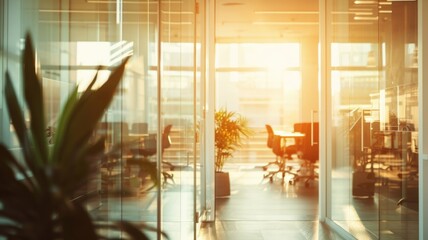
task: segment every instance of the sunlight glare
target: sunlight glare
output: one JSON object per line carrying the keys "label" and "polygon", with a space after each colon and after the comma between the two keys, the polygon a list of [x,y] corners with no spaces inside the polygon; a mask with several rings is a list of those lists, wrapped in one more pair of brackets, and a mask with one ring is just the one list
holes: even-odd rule
{"label": "sunlight glare", "polygon": [[300,64],[300,55],[299,57],[300,48],[299,44],[282,44],[272,43],[270,44],[256,45],[257,49],[258,55],[255,59],[257,61],[255,66],[262,66],[267,68],[269,72],[277,72],[281,70],[284,70],[291,67],[298,67]]}

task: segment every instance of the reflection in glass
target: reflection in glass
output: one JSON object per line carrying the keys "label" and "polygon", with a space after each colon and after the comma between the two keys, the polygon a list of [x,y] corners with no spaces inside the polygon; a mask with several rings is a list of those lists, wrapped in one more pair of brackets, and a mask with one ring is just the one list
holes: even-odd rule
{"label": "reflection in glass", "polygon": [[[162,219],[165,231],[174,239],[191,239],[195,231],[194,220],[194,197],[195,187],[194,174],[198,166],[195,151],[195,78],[195,51],[200,51],[200,47],[195,47],[195,10],[194,1],[106,1],[63,1],[39,0],[35,1],[7,1],[0,3],[0,28],[9,30],[5,33],[8,43],[3,42],[3,35],[0,43],[2,48],[0,70],[11,69],[12,79],[19,79],[19,56],[21,37],[29,29],[35,37],[35,43],[43,77],[43,89],[45,93],[46,113],[50,126],[56,124],[58,114],[68,94],[77,86],[79,92],[85,89],[98,71],[98,78],[94,88],[104,82],[112,67],[118,65],[125,57],[132,55],[117,93],[108,110],[94,133],[94,137],[105,137],[106,152],[118,147],[119,151],[100,161],[99,174],[91,191],[96,197],[87,206],[94,218],[100,221],[128,220],[137,223],[142,222],[155,227],[161,227],[157,220]],[[148,139],[155,138],[158,144],[162,138],[158,133],[159,128],[163,128],[169,124],[173,125],[170,135],[171,146],[164,149],[161,167],[173,178],[155,188],[145,191],[150,185],[147,174],[134,160],[141,157],[141,152],[135,150],[144,145],[149,146]],[[3,113],[0,122],[0,133],[7,146],[12,148],[17,146],[17,141]],[[156,151],[145,158],[156,164],[161,151]],[[158,65],[158,44],[160,40],[162,47],[162,70]],[[110,230],[107,234],[112,237],[120,237],[120,232]],[[162,26],[158,26],[158,12],[162,13],[160,22]],[[0,111],[3,112],[3,98],[0,98]],[[48,127],[48,134],[54,134],[54,129]],[[161,99],[157,98],[159,87],[161,92]],[[169,167],[165,162],[170,162],[173,167]],[[157,112],[160,106],[163,114]],[[157,77],[161,70],[161,80]],[[150,236],[155,239],[156,232]]]}
{"label": "reflection in glass", "polygon": [[[418,91],[416,69],[417,35],[414,26],[416,22],[416,2],[392,2],[388,4],[374,4],[354,3],[344,4],[340,1],[331,0],[333,24],[326,27],[331,28],[330,79],[332,140],[331,149],[331,181],[329,201],[330,207],[329,218],[359,239],[417,239],[418,229],[418,161],[417,134],[418,124],[417,95]],[[362,11],[361,5],[370,10],[371,18],[349,18],[342,14],[345,11],[356,15]]]}

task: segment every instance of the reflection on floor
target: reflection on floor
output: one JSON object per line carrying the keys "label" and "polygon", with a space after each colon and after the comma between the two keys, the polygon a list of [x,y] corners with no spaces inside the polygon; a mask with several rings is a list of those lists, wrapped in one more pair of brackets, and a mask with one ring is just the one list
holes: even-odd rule
{"label": "reflection on floor", "polygon": [[[271,182],[267,179],[263,179],[263,168],[252,165],[237,164],[228,166],[224,169],[230,173],[231,181],[231,196],[216,199],[216,210],[217,221],[212,223],[203,223],[198,235],[198,239],[218,240],[263,239],[273,240],[278,239],[341,239],[340,236],[318,221],[318,182],[312,182],[307,188],[303,182],[298,182],[293,185],[289,185],[287,179],[284,184],[279,177]],[[396,200],[385,194],[384,186],[378,186],[377,194],[372,198],[352,198],[351,193],[351,183],[349,178],[341,178],[335,175],[335,191],[346,194],[335,194],[333,212],[333,219],[345,229],[349,231],[359,239],[378,239],[380,233],[380,239],[417,239],[418,227],[417,212],[403,205],[397,206]],[[169,235],[171,240],[179,239],[184,240],[193,239],[193,171],[191,167],[177,169],[173,172],[175,183],[167,183],[162,190],[162,221],[163,228]],[[102,219],[119,219],[123,218],[137,223],[142,222],[155,226],[157,213],[157,193],[155,189],[147,193],[137,193],[125,195],[120,198],[103,198],[103,205],[93,214]]]}
{"label": "reflection on floor", "polygon": [[[261,168],[245,165],[229,167],[231,179],[231,197],[217,198],[217,222],[204,225],[200,233],[201,239],[228,239],[233,240],[248,239],[343,239],[318,220],[318,182],[312,182],[308,188],[301,181],[291,186],[286,180],[283,185],[279,178],[272,183],[262,177]],[[386,195],[385,185],[378,187],[374,198],[356,198],[351,196],[351,183],[348,178],[342,185],[339,179],[335,179],[335,190],[333,210],[333,219],[345,229],[349,231],[358,239],[418,239],[418,213],[407,204],[397,205],[397,199],[391,195],[391,185]]]}
{"label": "reflection on floor", "polygon": [[[142,185],[139,178],[137,177],[138,169],[132,169],[131,173],[125,176],[118,174],[111,179],[103,188],[102,203],[100,207],[92,212],[95,219],[102,221],[106,219],[111,221],[124,220],[137,224],[142,223],[156,228],[157,222],[158,207],[157,189],[155,188],[145,191],[150,187],[149,183]],[[184,240],[193,239],[193,216],[193,169],[189,166],[177,166],[174,171],[169,171],[174,174],[174,182],[169,181],[162,185],[162,197],[161,201],[162,207],[162,230],[168,234],[170,240],[182,239]],[[108,237],[121,237],[119,233],[114,231],[108,231]],[[156,235],[149,232],[150,239],[156,239]]]}
{"label": "reflection on floor", "polygon": [[398,200],[403,197],[403,191],[392,184],[384,185],[380,179],[376,179],[375,196],[369,198],[365,197],[359,198],[352,196],[352,181],[349,177],[352,173],[351,168],[341,168],[333,172],[334,185],[332,191],[336,193],[331,205],[335,206],[332,210],[332,219],[345,229],[350,232],[359,239],[401,239],[405,240],[412,239],[418,239],[418,218],[417,205],[412,198],[400,205],[397,204]]}
{"label": "reflection on floor", "polygon": [[309,187],[305,187],[304,182],[298,182],[294,185],[289,185],[287,180],[283,185],[279,178],[270,183],[268,179],[263,179],[263,172],[261,167],[256,167],[249,165],[228,166],[227,172],[229,170],[231,181],[231,196],[222,198],[217,198],[216,211],[217,221],[213,223],[204,224],[199,235],[199,239],[204,240],[239,240],[243,239],[250,240],[273,240],[294,239],[298,240],[315,239],[342,239],[340,236],[333,232],[326,226],[318,221],[318,182],[312,182]]}

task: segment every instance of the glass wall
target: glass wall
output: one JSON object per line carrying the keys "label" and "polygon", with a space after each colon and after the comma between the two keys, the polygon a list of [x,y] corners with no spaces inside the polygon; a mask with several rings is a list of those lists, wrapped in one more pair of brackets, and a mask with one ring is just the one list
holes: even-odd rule
{"label": "glass wall", "polygon": [[329,107],[331,111],[328,117],[331,133],[327,133],[331,139],[328,151],[329,166],[328,205],[327,217],[358,239],[418,239],[418,234],[418,112],[417,45],[417,1],[346,1],[332,0],[327,2],[327,18],[331,21],[326,27],[329,50],[328,83]]}
{"label": "glass wall", "polygon": [[[17,90],[22,83],[20,65],[20,59],[25,33],[30,31],[34,39],[38,63],[41,70],[48,127],[54,133],[58,115],[68,95],[74,87],[78,86],[80,92],[86,88],[100,66],[99,76],[96,85],[102,84],[113,68],[123,61],[125,57],[132,55],[117,93],[110,107],[103,117],[95,133],[97,137],[105,137],[107,151],[121,145],[119,151],[100,162],[96,182],[87,190],[97,196],[87,204],[94,218],[101,221],[127,220],[137,223],[144,223],[162,229],[173,239],[192,239],[195,235],[195,213],[199,196],[194,195],[199,189],[199,157],[196,142],[196,115],[200,100],[196,95],[200,79],[196,69],[197,59],[200,55],[200,40],[195,34],[199,15],[195,15],[195,0],[175,1],[139,1],[69,0],[65,1],[45,0],[5,0],[0,2],[0,55],[1,84],[4,85],[4,70],[9,70]],[[156,139],[156,152],[147,158],[158,166],[159,186],[150,189],[149,175],[134,161],[143,158],[142,143],[149,139]],[[10,128],[4,104],[2,91],[0,101],[0,131],[2,142],[19,153],[18,144]],[[172,125],[169,135],[165,132],[167,125]],[[121,233],[111,231],[110,237]]]}

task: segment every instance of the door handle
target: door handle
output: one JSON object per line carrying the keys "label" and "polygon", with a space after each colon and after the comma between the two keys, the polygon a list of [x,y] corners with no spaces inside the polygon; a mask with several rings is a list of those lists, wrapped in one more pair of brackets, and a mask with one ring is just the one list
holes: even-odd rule
{"label": "door handle", "polygon": [[313,144],[318,144],[318,142],[314,142],[314,115],[318,113],[318,110],[312,109],[311,112],[311,146],[315,145]]}

